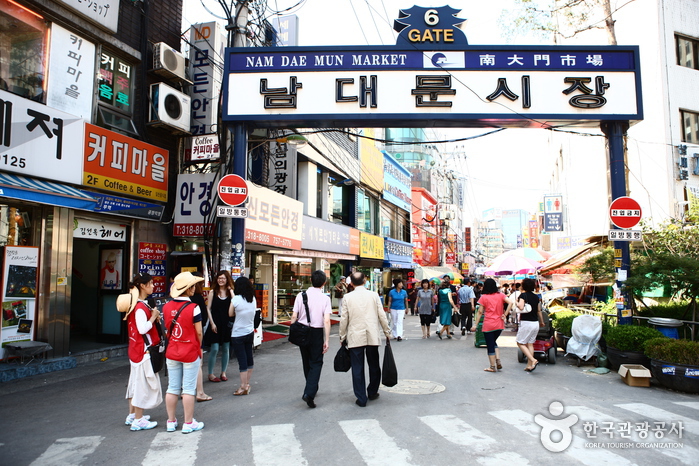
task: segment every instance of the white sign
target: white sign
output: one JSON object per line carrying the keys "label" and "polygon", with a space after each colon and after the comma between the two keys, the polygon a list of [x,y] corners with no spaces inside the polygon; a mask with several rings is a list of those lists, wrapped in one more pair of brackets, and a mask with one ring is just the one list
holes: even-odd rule
{"label": "white sign", "polygon": [[47,91],[47,105],[88,120],[92,118],[92,107],[95,78],[95,45],[86,39],[52,22],[51,31],[50,57],[49,72],[49,85]]}
{"label": "white sign", "polygon": [[190,42],[192,46],[190,50],[190,76],[193,82],[191,93],[191,109],[192,115],[191,132],[196,135],[202,135],[217,132],[217,125],[219,104],[218,100],[221,92],[223,56],[225,44],[225,36],[218,22],[210,22],[193,25],[190,29]]}
{"label": "white sign", "polygon": [[297,149],[288,143],[279,143],[272,141],[269,145],[270,149],[269,164],[269,189],[281,194],[294,198],[296,195],[296,190],[297,182],[296,178],[297,170]]}
{"label": "white sign", "polygon": [[220,157],[220,148],[218,134],[208,134],[206,135],[191,137],[191,150],[189,160],[193,161],[219,159]]}
{"label": "white sign", "polygon": [[84,140],[84,121],[80,118],[4,91],[0,91],[0,164],[0,170],[79,185],[82,183],[83,161],[82,141]]}
{"label": "white sign", "polygon": [[217,206],[217,217],[240,218],[248,218],[248,210],[247,208],[228,206]]}
{"label": "white sign", "polygon": [[642,241],[642,230],[609,230],[608,239],[611,241]]}
{"label": "white sign", "polygon": [[126,225],[103,222],[99,222],[75,217],[73,234],[73,238],[90,239],[105,241],[124,242],[126,239]]}
{"label": "white sign", "polygon": [[248,217],[245,222],[246,230],[246,241],[291,249],[301,249],[303,209],[303,203],[265,188],[257,187],[249,183],[248,188],[249,195],[247,204],[248,212]]}
{"label": "white sign", "polygon": [[[20,247],[6,246],[3,251],[3,279],[0,283],[1,288],[0,293],[2,297],[2,327],[1,341],[3,346],[8,343],[22,341],[29,341],[34,340],[35,306],[38,287],[37,283],[38,247]],[[0,348],[0,358],[4,357],[4,350]]]}
{"label": "white sign", "polygon": [[205,174],[178,174],[176,192],[177,196],[175,207],[173,231],[173,236],[204,236],[206,232],[211,233],[213,227],[212,208],[214,204],[216,191],[215,187],[218,183],[217,174],[212,172]]}
{"label": "white sign", "polygon": [[86,18],[107,29],[114,33],[118,31],[118,25],[120,0],[57,0]]}

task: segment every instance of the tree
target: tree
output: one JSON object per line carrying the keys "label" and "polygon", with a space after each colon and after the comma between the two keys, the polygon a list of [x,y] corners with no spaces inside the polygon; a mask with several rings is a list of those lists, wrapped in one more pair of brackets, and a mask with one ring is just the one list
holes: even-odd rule
{"label": "tree", "polygon": [[505,11],[502,16],[507,29],[514,34],[537,32],[547,37],[551,37],[554,43],[558,43],[560,39],[571,38],[585,31],[597,29],[604,29],[607,34],[607,41],[609,45],[617,45],[613,15],[617,11],[635,0],[629,0],[618,6],[613,6],[611,0],[514,0],[521,10],[517,12]]}
{"label": "tree", "polygon": [[586,281],[594,283],[603,283],[610,282],[615,280],[615,273],[613,252],[613,248],[609,247],[600,250],[598,254],[589,256],[576,270],[576,273],[583,276]]}

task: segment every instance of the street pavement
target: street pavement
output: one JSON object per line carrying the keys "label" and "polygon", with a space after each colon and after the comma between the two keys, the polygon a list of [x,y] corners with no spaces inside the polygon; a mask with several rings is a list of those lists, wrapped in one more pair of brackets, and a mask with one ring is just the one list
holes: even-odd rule
{"label": "street pavement", "polygon": [[223,464],[242,465],[436,465],[469,464],[498,465],[559,464],[607,465],[697,464],[699,456],[699,397],[655,387],[628,387],[614,371],[603,376],[585,372],[595,366],[577,367],[573,358],[564,358],[560,351],[557,365],[542,363],[530,374],[517,361],[514,334],[507,329],[499,339],[504,369],[496,374],[482,371],[488,365],[485,348],[475,348],[472,335],[439,340],[433,332],[430,339],[422,339],[418,316],[406,317],[404,341],[392,343],[401,382],[394,388],[381,387],[380,397],[363,408],[355,406],[350,373],[333,373],[332,359],[338,347],[337,326],[333,326],[332,346],[326,357],[315,409],[309,409],[301,399],[304,382],[298,349],[285,341],[266,343],[256,353],[251,395],[235,397],[237,362],[230,361],[228,382],[204,384],[213,401],[196,404],[195,419],[205,422],[204,430],[186,435],[165,432],[165,405],[149,412],[159,426],[149,431],[132,432],[123,423],[128,410],[124,396],[129,371],[128,360],[121,358],[0,384],[0,412],[4,427],[0,439],[0,465],[142,464],[147,465]]}

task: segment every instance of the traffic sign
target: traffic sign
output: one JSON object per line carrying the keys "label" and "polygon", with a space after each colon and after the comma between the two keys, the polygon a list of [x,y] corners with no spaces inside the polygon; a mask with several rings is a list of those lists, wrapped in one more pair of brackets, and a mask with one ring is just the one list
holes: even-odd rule
{"label": "traffic sign", "polygon": [[632,228],[638,224],[641,218],[642,213],[640,205],[637,201],[629,197],[619,197],[613,201],[610,207],[609,212],[610,219],[615,226],[625,229]]}
{"label": "traffic sign", "polygon": [[217,206],[217,217],[242,218],[248,218],[248,208],[243,208],[231,206]]}
{"label": "traffic sign", "polygon": [[248,187],[245,179],[236,174],[230,174],[223,177],[219,182],[217,189],[219,197],[224,203],[230,206],[237,206],[244,203],[248,197]]}
{"label": "traffic sign", "polygon": [[609,230],[608,237],[609,241],[642,241],[642,230]]}

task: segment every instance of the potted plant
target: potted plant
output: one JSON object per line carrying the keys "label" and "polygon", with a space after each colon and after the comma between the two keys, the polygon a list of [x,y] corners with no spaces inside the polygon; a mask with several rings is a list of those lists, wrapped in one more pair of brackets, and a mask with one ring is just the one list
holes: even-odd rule
{"label": "potted plant", "polygon": [[570,311],[561,311],[552,315],[552,324],[555,330],[555,337],[557,346],[565,352],[567,347],[567,342],[572,336],[572,323],[575,317],[581,314]]}
{"label": "potted plant", "polygon": [[607,348],[607,354],[611,367],[616,371],[621,364],[637,364],[649,367],[650,361],[648,357],[644,354],[644,349],[643,344],[648,340],[655,338],[662,337],[662,333],[653,328],[634,325],[619,325],[609,328],[605,337]]}
{"label": "potted plant", "polygon": [[666,388],[689,393],[699,393],[699,343],[687,340],[678,340],[664,337],[647,340],[644,345],[645,353],[650,359],[650,367],[653,375],[658,382]]}

